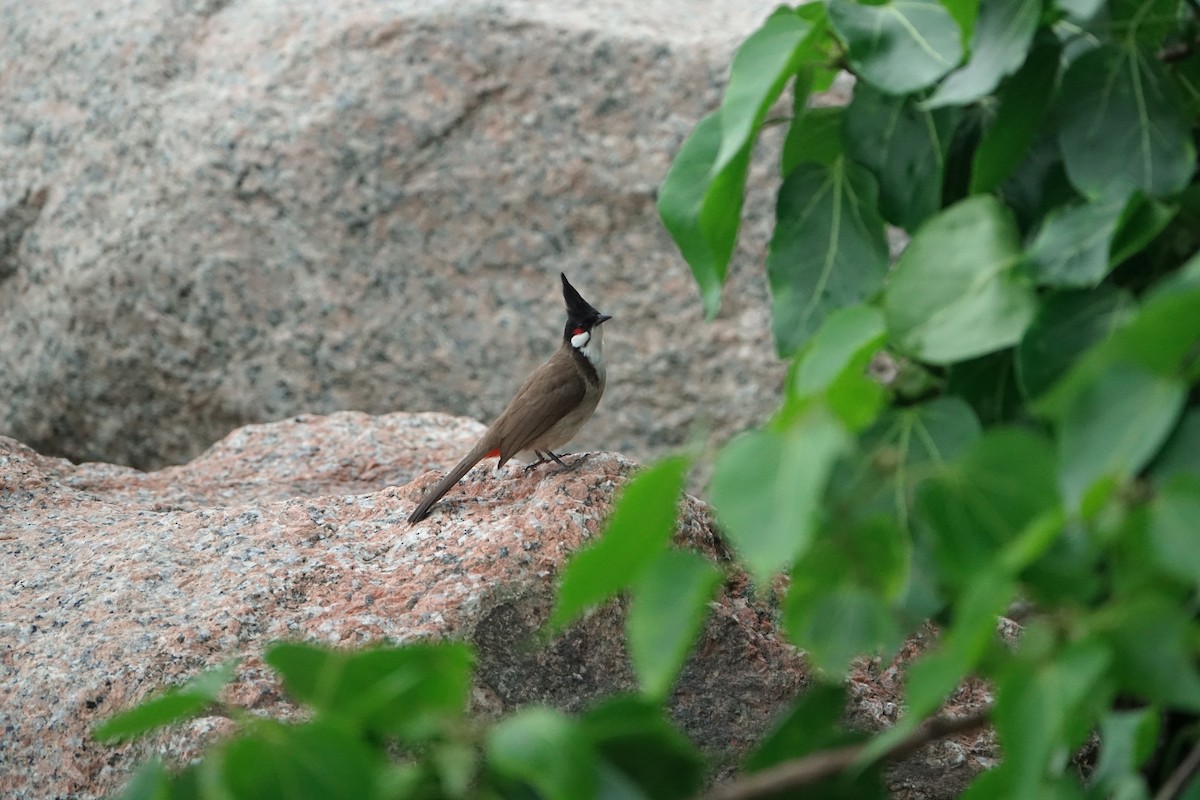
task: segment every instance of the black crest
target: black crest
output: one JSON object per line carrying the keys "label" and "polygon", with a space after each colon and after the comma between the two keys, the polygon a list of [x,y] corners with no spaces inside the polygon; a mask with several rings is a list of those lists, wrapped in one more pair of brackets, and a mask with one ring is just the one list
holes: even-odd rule
{"label": "black crest", "polygon": [[588,331],[595,326],[602,323],[611,317],[600,312],[588,303],[569,282],[564,273],[560,273],[563,286],[563,294],[566,305],[568,317],[564,336],[569,339],[578,327]]}

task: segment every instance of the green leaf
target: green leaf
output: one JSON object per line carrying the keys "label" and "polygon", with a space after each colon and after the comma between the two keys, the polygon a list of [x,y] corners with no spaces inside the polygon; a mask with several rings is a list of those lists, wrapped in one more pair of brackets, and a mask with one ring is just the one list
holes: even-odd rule
{"label": "green leaf", "polygon": [[662,220],[692,271],[701,291],[706,314],[711,319],[720,308],[721,292],[736,239],[751,148],[747,146],[721,170],[715,174],[711,171],[721,146],[721,119],[718,111],[700,121],[684,143],[671,165],[658,196],[658,210]]}
{"label": "green leaf", "polygon": [[1066,174],[1057,141],[1039,126],[1038,133],[1009,176],[1000,184],[999,194],[1017,218],[1019,227],[1024,230],[1036,227],[1051,210],[1078,197]]}
{"label": "green leaf", "polygon": [[1166,228],[1179,212],[1179,205],[1149,199],[1140,193],[1135,193],[1126,206],[1121,216],[1112,242],[1110,254],[1110,264],[1114,267],[1138,254]]}
{"label": "green leaf", "polygon": [[1188,58],[1170,65],[1169,72],[1175,79],[1185,102],[1185,114],[1190,117],[1195,117],[1200,111],[1200,62],[1193,58]]}
{"label": "green leaf", "polygon": [[618,696],[610,699],[585,714],[580,721],[582,731],[603,761],[627,777],[649,797],[659,800],[675,800],[694,796],[700,787],[704,776],[705,761],[689,740],[666,719],[660,706],[644,699]]}
{"label": "green leaf", "polygon": [[[905,730],[911,731],[928,715],[939,708],[961,680],[974,670],[995,640],[996,618],[1001,615],[1016,593],[1016,584],[1008,577],[996,571],[979,575],[971,584],[967,585],[953,607],[953,618],[940,643],[940,649],[925,656],[910,666],[906,679],[907,723],[897,726],[890,742],[904,738]],[[885,751],[888,739],[871,746],[875,753]]]}
{"label": "green leaf", "polygon": [[[1200,284],[1192,285],[1182,282],[1177,287],[1160,291],[1157,286],[1144,296],[1142,308],[1105,343],[1095,350],[1100,361],[1126,360],[1140,364],[1153,371],[1164,374],[1184,374],[1195,358],[1195,349],[1200,340]],[[1181,272],[1174,277],[1183,277]]]}
{"label": "green leaf", "polygon": [[995,119],[983,136],[973,158],[970,190],[971,194],[990,193],[997,189],[1027,155],[1040,128],[1048,103],[1054,92],[1060,60],[1061,50],[1056,40],[1037,44],[1020,70],[1000,88]]}
{"label": "green leaf", "polygon": [[1190,408],[1184,412],[1179,423],[1160,453],[1152,464],[1151,472],[1157,485],[1161,486],[1180,475],[1200,474],[1200,409]]}
{"label": "green leaf", "polygon": [[931,85],[955,67],[962,58],[961,32],[953,17],[935,0],[899,0],[878,5],[864,5],[848,0],[827,0],[827,13],[834,28],[847,47],[850,64],[859,77],[888,93],[899,95],[910,94]]}
{"label": "green leaf", "polygon": [[944,181],[942,191],[942,206],[950,206],[968,197],[973,158],[984,133],[994,114],[990,102],[986,106],[982,103],[961,107],[951,107],[933,110],[934,114],[952,114],[959,118],[950,137],[944,172]]}
{"label": "green leaf", "polygon": [[813,337],[799,362],[792,383],[792,389],[799,396],[812,396],[827,390],[849,368],[860,368],[865,366],[863,359],[869,359],[883,342],[885,331],[882,313],[871,306],[855,305],[835,310],[827,316],[822,326]]}
{"label": "green leaf", "polygon": [[1147,532],[1151,556],[1162,571],[1181,579],[1195,587],[1200,587],[1200,550],[1197,546],[1197,522],[1200,518],[1200,473],[1178,475],[1163,486],[1151,503]]}
{"label": "green leaf", "polygon": [[564,571],[556,608],[549,624],[553,628],[561,628],[587,609],[607,600],[636,581],[666,547],[675,531],[679,498],[690,463],[685,457],[673,457],[664,460],[637,474],[625,487],[616,503],[599,541],[574,555]]}
{"label": "green leaf", "polygon": [[222,785],[219,773],[220,766],[219,759],[212,759],[208,761],[189,764],[170,777],[169,794],[163,796],[172,800],[207,800],[211,795],[226,800],[231,797],[227,789]]}
{"label": "green leaf", "polygon": [[920,108],[914,98],[889,96],[865,83],[855,87],[853,99],[845,114],[843,139],[846,152],[853,159],[870,170],[879,183],[879,207],[885,220],[911,232],[941,208],[944,172],[952,135],[961,115],[957,109],[928,110]]}
{"label": "green leaf", "polygon": [[644,694],[659,701],[666,697],[700,630],[710,601],[721,579],[721,572],[705,558],[696,553],[672,549],[668,549],[649,565],[634,586],[632,603],[627,619],[627,634],[631,661]]}
{"label": "green leaf", "polygon": [[853,548],[852,553],[860,581],[866,586],[886,600],[900,600],[908,587],[909,574],[912,557],[912,543],[908,534],[892,516],[879,515],[870,518],[855,526],[849,532],[849,542]]}
{"label": "green leaf", "polygon": [[129,711],[116,715],[94,729],[93,738],[100,741],[117,741],[126,740],[159,727],[190,719],[208,708],[217,698],[222,689],[233,677],[240,659],[233,659],[198,675],[184,685],[168,689],[157,697],[143,702]]}
{"label": "green leaf", "polygon": [[813,34],[822,32],[824,26],[814,24],[786,8],[780,8],[743,42],[733,59],[730,78],[720,109],[720,147],[712,167],[713,174],[719,173],[736,160],[750,145],[770,107],[779,96],[788,80],[794,75],[809,52]]}
{"label": "green leaf", "polygon": [[596,796],[605,800],[654,800],[629,777],[615,767],[600,759],[597,763],[597,775],[595,792]]}
{"label": "green leaf", "polygon": [[[1107,339],[1092,347],[1036,404],[1036,412],[1052,419],[1061,419],[1081,394],[1089,390],[1114,363],[1121,362],[1139,365],[1152,372],[1171,378],[1187,373],[1193,361],[1195,349],[1200,342],[1200,283],[1190,277],[1186,264],[1184,268],[1143,294],[1143,306]],[[1193,259],[1193,263],[1200,264],[1200,259]]]}
{"label": "green leaf", "polygon": [[1066,407],[1059,419],[1059,450],[1062,463],[1061,483],[1068,505],[1076,508],[1089,490],[1102,478],[1127,479],[1141,469],[1159,449],[1182,412],[1188,388],[1178,379],[1156,374],[1141,366],[1126,362],[1116,362],[1083,387]]}
{"label": "green leaf", "polygon": [[962,41],[972,40],[974,28],[979,14],[980,0],[942,0],[942,4],[950,14],[962,32]]}
{"label": "green leaf", "polygon": [[225,748],[223,770],[225,782],[231,797],[241,800],[337,800],[367,800],[378,795],[373,777],[381,763],[375,752],[361,740],[333,724],[312,722],[296,727],[264,722],[255,735],[242,736],[228,743]]}
{"label": "green leaf", "polygon": [[[1189,295],[1195,290],[1200,289],[1200,251],[1190,258],[1174,273],[1165,277],[1152,286],[1146,298],[1151,299],[1156,303],[1171,298],[1185,297]],[[1197,211],[1200,211],[1200,192],[1196,192],[1195,200],[1198,205]]]}
{"label": "green leaf", "polygon": [[1127,204],[1127,197],[1120,193],[1091,202],[1078,202],[1056,209],[1047,216],[1028,252],[1030,272],[1039,284],[1061,287],[1091,287],[1097,285],[1117,263],[1109,261],[1110,251],[1118,223]]}
{"label": "green leaf", "polygon": [[998,688],[996,704],[992,715],[1005,755],[1004,769],[1016,780],[1009,788],[1013,797],[1034,797],[1050,759],[1062,745],[1066,729],[1076,721],[1071,718],[1080,714],[1079,706],[1101,681],[1110,658],[1106,649],[1098,642],[1086,640],[1070,646],[1052,663],[1022,665],[1009,673]]}
{"label": "green leaf", "polygon": [[848,371],[838,378],[826,393],[826,403],[830,409],[850,433],[858,433],[874,423],[887,402],[887,393],[884,387],[868,373],[870,360],[869,356],[863,356],[864,365],[862,371]]}
{"label": "green leaf", "polygon": [[1056,538],[1039,558],[1025,570],[1022,576],[1025,595],[1040,607],[1058,607],[1071,604],[1084,605],[1092,602],[1101,594],[1106,575],[1100,564],[1102,552],[1096,537],[1089,534],[1080,520],[1074,519],[1062,526]]}
{"label": "green leaf", "polygon": [[160,758],[156,756],[139,766],[126,785],[120,796],[120,800],[171,800],[171,784],[170,775]]}
{"label": "green leaf", "polygon": [[422,739],[437,731],[445,718],[461,716],[465,709],[473,659],[469,648],[461,644],[445,642],[436,644],[416,644],[399,647],[377,647],[353,652],[298,643],[283,643],[272,646],[265,655],[266,662],[279,672],[289,693],[314,708],[325,718],[343,720],[372,732],[396,734],[411,739]]}
{"label": "green leaf", "polygon": [[1183,11],[1176,0],[1110,0],[1108,4],[1109,22],[1112,30],[1121,32],[1120,38],[1124,43],[1140,45],[1150,54],[1155,54],[1163,44],[1165,38],[1178,26],[1181,12],[1191,17],[1190,11]]}
{"label": "green leaf", "polygon": [[846,446],[846,437],[840,425],[826,413],[815,407],[782,430],[763,429],[743,434],[726,445],[717,458],[710,487],[711,500],[730,540],[754,578],[763,586],[777,572],[792,563],[810,545],[815,518],[832,464]]}
{"label": "green leaf", "polygon": [[841,107],[822,107],[806,109],[798,107],[793,116],[781,155],[781,176],[786,177],[800,164],[810,162],[832,167],[843,154],[841,135],[845,108]]}
{"label": "green leaf", "polygon": [[992,196],[974,196],[955,205],[928,221],[915,235],[892,272],[885,297],[885,309],[891,334],[898,345],[922,360],[938,364],[947,364],[998,350],[1018,342],[1036,311],[1036,300],[1032,289],[1016,268],[1021,256],[1015,225],[1006,209]]}
{"label": "green leaf", "polygon": [[[1024,773],[1018,773],[1001,762],[998,766],[977,774],[957,800],[987,800],[1022,796],[1016,787],[1030,783],[1029,776]],[[1048,776],[1039,776],[1032,782],[1037,785],[1033,790],[1033,796],[1041,800],[1085,800],[1085,795],[1077,776],[1057,772]],[[1111,800],[1134,800],[1134,798],[1118,797]]]}
{"label": "green leaf", "polygon": [[817,751],[845,745],[862,738],[840,727],[840,722],[846,706],[846,691],[840,684],[818,683],[800,697],[789,712],[763,740],[745,761],[744,772],[753,773]]}
{"label": "green leaf", "polygon": [[986,433],[964,456],[961,461],[924,485],[919,493],[917,506],[920,517],[933,538],[935,555],[947,578],[964,585],[994,566],[997,556],[1037,518],[1058,505],[1056,461],[1048,443],[1030,433],[1017,429],[995,429]]}
{"label": "green leaf", "polygon": [[1143,592],[1114,608],[1112,622],[1105,632],[1115,654],[1115,674],[1121,689],[1147,700],[1194,712],[1200,710],[1200,677],[1197,673],[1195,656],[1196,624],[1191,611],[1183,608],[1172,598],[1161,597],[1152,592]]}
{"label": "green leaf", "polygon": [[487,735],[487,760],[491,769],[503,778],[531,787],[542,800],[587,800],[595,796],[597,766],[595,754],[579,725],[558,711],[546,708],[533,707],[522,710],[493,726]]}
{"label": "green leaf", "polygon": [[1074,201],[1050,212],[1028,252],[1031,275],[1041,284],[1063,287],[1094,287],[1111,271],[1141,250],[1162,231],[1179,210],[1176,206],[1148,200],[1138,192],[1129,197],[1117,194],[1091,202]]}
{"label": "green leaf", "polygon": [[1038,25],[1042,10],[1041,0],[983,0],[971,39],[970,56],[966,64],[945,78],[925,104],[930,108],[971,103],[991,93],[999,84],[1002,79],[1016,71],[1024,63]]}
{"label": "green leaf", "polygon": [[980,576],[974,583],[965,587],[963,594],[954,606],[954,616],[951,627],[943,639],[942,649],[911,665],[906,682],[909,713],[919,716],[927,715],[940,707],[950,693],[981,661],[994,640],[996,620],[1004,611],[1016,592],[1016,585],[1002,575],[991,573]]}
{"label": "green leaf", "polygon": [[883,223],[876,211],[876,186],[868,171],[843,159],[830,168],[806,163],[793,170],[780,189],[777,204],[777,222],[766,263],[773,296],[772,319],[777,349],[782,357],[796,351],[820,326],[826,315],[833,309],[861,302],[876,292],[886,271],[888,252]]}
{"label": "green leaf", "polygon": [[1054,0],[1057,7],[1078,23],[1087,23],[1104,5],[1104,0]]}
{"label": "green leaf", "polygon": [[1017,348],[1017,378],[1026,398],[1033,398],[1042,394],[1069,369],[1081,355],[1098,342],[1107,338],[1136,312],[1136,303],[1128,292],[1103,284],[1090,291],[1063,292],[1050,295],[1044,300],[1034,320]]}
{"label": "green leaf", "polygon": [[450,739],[436,742],[428,752],[428,758],[436,772],[437,778],[444,793],[449,798],[468,798],[472,796],[472,791],[479,765],[478,753],[474,745],[463,741]]}
{"label": "green leaf", "polygon": [[844,674],[852,659],[860,655],[892,650],[904,638],[889,608],[878,595],[864,588],[844,582],[821,591],[805,591],[794,584],[789,592],[785,613],[785,624],[791,641],[804,651],[815,666],[833,675]]}
{"label": "green leaf", "polygon": [[441,776],[434,773],[429,764],[413,761],[397,763],[394,762],[380,769],[377,774],[380,795],[391,800],[408,800],[434,794],[439,791],[449,800],[453,797],[450,786],[443,785],[439,786],[438,782]]}
{"label": "green leaf", "polygon": [[983,430],[970,407],[960,399],[952,396],[943,396],[917,406],[894,410],[894,415],[886,424],[887,433],[881,440],[893,443],[897,450],[898,464],[908,471],[925,466],[940,468],[956,460],[978,440]]}
{"label": "green leaf", "polygon": [[1060,541],[1066,529],[1066,517],[1061,508],[1056,507],[1044,512],[1028,523],[1014,540],[1008,543],[1000,553],[996,563],[999,568],[1013,575],[1020,573],[1049,551]]}
{"label": "green leaf", "polygon": [[1188,122],[1174,86],[1153,53],[1103,44],[1076,58],[1067,68],[1060,93],[1059,142],[1070,180],[1085,196],[1109,196],[1137,189],[1156,197],[1174,194],[1188,185],[1195,167],[1195,151]]}
{"label": "green leaf", "polygon": [[806,615],[824,596],[850,585],[862,587],[887,602],[902,600],[908,587],[912,550],[911,538],[890,515],[876,514],[865,519],[839,518],[830,520],[814,544],[795,564],[787,598],[788,615]]}
{"label": "green leaf", "polygon": [[830,408],[851,432],[860,431],[874,422],[885,402],[885,389],[868,372],[873,355],[880,349],[885,338],[883,318],[879,310],[866,306],[848,306],[831,313],[795,363],[788,379],[788,397],[793,401],[815,397],[823,393]]}
{"label": "green leaf", "polygon": [[790,640],[803,650],[816,666],[831,673],[842,674],[853,657],[864,653],[891,652],[904,638],[891,604],[904,600],[909,587],[911,544],[908,536],[889,515],[879,514],[864,520],[839,517],[828,521],[818,537],[793,568],[784,607],[784,621]]}
{"label": "green leaf", "polygon": [[841,466],[831,482],[837,504],[857,513],[873,514],[884,513],[893,515],[907,529],[915,486],[955,459],[980,437],[981,427],[971,408],[958,397],[944,396],[917,406],[892,409],[860,438],[860,447],[865,455],[855,465],[855,472]]}
{"label": "green leaf", "polygon": [[1010,348],[956,363],[948,369],[947,391],[962,398],[970,404],[980,422],[985,426],[1019,421],[1027,411],[1017,384],[1014,350]]}
{"label": "green leaf", "polygon": [[[1101,721],[1099,728],[1101,746],[1099,760],[1090,780],[1096,787],[1112,792],[1123,782],[1134,775],[1154,750],[1159,733],[1159,716],[1155,709],[1144,708],[1133,710],[1110,711]],[[1144,781],[1141,788],[1145,791]]]}

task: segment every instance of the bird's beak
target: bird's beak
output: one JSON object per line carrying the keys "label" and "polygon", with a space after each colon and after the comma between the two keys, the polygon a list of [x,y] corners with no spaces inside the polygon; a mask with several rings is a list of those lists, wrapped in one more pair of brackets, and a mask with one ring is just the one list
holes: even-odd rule
{"label": "bird's beak", "polygon": [[611,315],[601,314],[597,321],[594,325],[599,325],[613,318]]}

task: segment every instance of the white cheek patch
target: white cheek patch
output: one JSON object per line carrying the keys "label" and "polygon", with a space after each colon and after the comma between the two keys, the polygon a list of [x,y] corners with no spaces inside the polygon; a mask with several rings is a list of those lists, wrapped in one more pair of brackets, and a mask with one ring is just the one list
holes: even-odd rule
{"label": "white cheek patch", "polygon": [[591,334],[587,331],[583,331],[583,332],[573,335],[570,340],[573,347],[577,349],[582,349],[588,344],[591,338]]}

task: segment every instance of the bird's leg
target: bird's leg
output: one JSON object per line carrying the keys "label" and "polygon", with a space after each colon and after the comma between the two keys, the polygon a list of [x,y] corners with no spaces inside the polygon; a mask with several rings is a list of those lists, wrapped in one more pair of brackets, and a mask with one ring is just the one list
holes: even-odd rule
{"label": "bird's leg", "polygon": [[[549,450],[542,451],[534,449],[534,454],[538,456],[538,460],[525,466],[525,471],[528,472],[541,465],[552,461],[565,469],[577,466],[589,457],[591,453],[584,453],[570,466],[558,455]],[[573,455],[568,452],[561,455]]]}
{"label": "bird's leg", "polygon": [[[558,456],[549,450],[544,451],[538,450],[532,451],[538,460],[531,464],[526,464],[526,469],[527,473],[535,467],[541,467],[542,464],[546,464],[553,462],[565,469],[569,467],[569,463],[564,462],[562,456]],[[582,457],[577,459],[576,464],[582,463],[584,458],[588,457],[591,453],[583,453]],[[572,453],[563,453],[563,456],[570,456]]]}
{"label": "bird's leg", "polygon": [[531,471],[538,466],[549,461],[541,451],[536,449],[532,451],[538,456],[538,460],[525,466],[524,470],[527,473]]}

